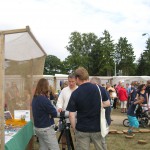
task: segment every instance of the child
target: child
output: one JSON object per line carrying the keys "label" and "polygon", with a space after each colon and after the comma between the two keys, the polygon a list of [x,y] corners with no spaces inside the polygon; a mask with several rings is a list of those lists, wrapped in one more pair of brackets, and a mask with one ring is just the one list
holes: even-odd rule
{"label": "child", "polygon": [[138,128],[139,127],[139,123],[137,117],[136,118],[137,111],[140,106],[144,101],[144,97],[140,96],[139,96],[137,100],[132,103],[129,108],[127,113],[128,117],[129,123],[128,135],[130,136],[134,136],[133,132],[132,134],[133,128]]}

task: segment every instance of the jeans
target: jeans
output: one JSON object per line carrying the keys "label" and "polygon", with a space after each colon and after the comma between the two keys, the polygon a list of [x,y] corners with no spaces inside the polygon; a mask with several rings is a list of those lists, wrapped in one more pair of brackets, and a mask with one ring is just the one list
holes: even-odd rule
{"label": "jeans", "polygon": [[39,142],[40,148],[39,150],[59,150],[59,147],[58,142],[56,136],[56,132],[55,134],[54,127],[52,126],[45,128],[35,128],[35,132],[38,138],[39,138]]}
{"label": "jeans", "polygon": [[76,148],[74,149],[79,150],[89,150],[90,146],[90,142],[93,142],[94,145],[96,150],[107,150],[107,146],[105,140],[106,139],[102,137],[100,132],[95,132],[91,133],[87,132],[81,132],[76,130],[75,132],[76,144]]}

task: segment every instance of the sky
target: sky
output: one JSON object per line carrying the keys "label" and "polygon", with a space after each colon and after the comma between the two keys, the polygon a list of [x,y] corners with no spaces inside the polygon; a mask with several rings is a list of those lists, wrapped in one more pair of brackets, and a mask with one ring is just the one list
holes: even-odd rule
{"label": "sky", "polygon": [[[137,59],[145,48],[146,44],[146,40],[150,37],[150,0],[1,0],[0,9],[0,30],[21,29],[29,26],[32,32],[43,48],[48,55],[54,55],[63,61],[69,54],[65,47],[68,45],[70,34],[75,31],[82,33],[87,33],[92,32],[99,37],[101,36],[104,30],[110,31],[109,32],[115,42],[117,42],[120,37],[127,37],[128,42],[132,44]],[[143,33],[149,33],[143,37],[142,35]]]}

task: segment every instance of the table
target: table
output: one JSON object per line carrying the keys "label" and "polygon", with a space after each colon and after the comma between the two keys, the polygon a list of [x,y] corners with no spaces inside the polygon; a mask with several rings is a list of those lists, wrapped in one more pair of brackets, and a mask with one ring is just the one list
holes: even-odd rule
{"label": "table", "polygon": [[8,141],[5,145],[5,150],[25,150],[27,147],[30,142],[30,144],[33,142],[29,141],[32,139],[34,133],[33,130],[33,124],[31,120],[30,122],[29,122],[16,133],[13,137],[13,138]]}

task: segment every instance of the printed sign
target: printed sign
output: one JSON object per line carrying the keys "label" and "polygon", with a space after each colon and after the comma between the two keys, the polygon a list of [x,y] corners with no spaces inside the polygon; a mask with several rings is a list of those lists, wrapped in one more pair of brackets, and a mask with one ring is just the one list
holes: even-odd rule
{"label": "printed sign", "polygon": [[27,121],[30,121],[30,110],[14,110],[14,119],[19,119]]}

